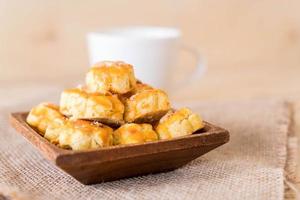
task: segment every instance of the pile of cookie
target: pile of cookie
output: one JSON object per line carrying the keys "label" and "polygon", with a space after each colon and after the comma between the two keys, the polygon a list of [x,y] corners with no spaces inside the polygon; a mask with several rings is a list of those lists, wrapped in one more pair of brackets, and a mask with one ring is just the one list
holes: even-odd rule
{"label": "pile of cookie", "polygon": [[187,108],[183,108],[176,110],[172,109],[167,95],[164,91],[154,88],[149,85],[142,83],[135,78],[133,67],[129,64],[118,61],[116,62],[107,61],[100,62],[91,67],[86,76],[85,86],[69,89],[62,92],[59,106],[49,103],[42,103],[31,109],[26,120],[29,125],[35,129],[43,136],[52,143],[57,145],[62,148],[77,150],[81,150],[94,149],[114,145],[140,143],[165,139],[170,139],[191,134],[204,127],[201,117]]}

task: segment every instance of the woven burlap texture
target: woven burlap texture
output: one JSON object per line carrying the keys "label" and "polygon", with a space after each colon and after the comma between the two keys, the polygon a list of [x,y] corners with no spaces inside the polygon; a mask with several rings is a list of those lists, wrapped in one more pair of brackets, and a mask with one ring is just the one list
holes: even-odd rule
{"label": "woven burlap texture", "polygon": [[[88,186],[83,185],[51,164],[29,143],[8,125],[8,115],[10,111],[25,110],[42,100],[49,99],[56,99],[57,95],[51,96],[55,90],[48,89],[48,93],[44,90],[31,92],[44,95],[25,101],[18,101],[16,97],[9,102],[0,103],[0,188],[10,188],[31,199],[58,199],[62,200],[91,199],[170,199],[174,200],[211,199],[268,199],[272,200],[283,199],[284,195],[284,180],[288,134],[288,128],[290,121],[290,112],[287,104],[280,101],[257,101],[222,103],[201,103],[192,107],[193,110],[201,114],[205,120],[212,122],[229,130],[231,135],[229,143],[197,159],[181,168],[171,172],[138,177]],[[12,92],[8,95],[18,95]]]}

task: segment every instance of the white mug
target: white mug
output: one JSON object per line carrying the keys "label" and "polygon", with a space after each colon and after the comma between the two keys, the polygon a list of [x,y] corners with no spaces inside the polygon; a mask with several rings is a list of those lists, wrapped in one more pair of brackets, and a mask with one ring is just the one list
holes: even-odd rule
{"label": "white mug", "polygon": [[[138,79],[155,87],[165,89],[171,90],[184,83],[188,83],[192,80],[198,79],[204,73],[204,67],[203,62],[198,53],[195,49],[187,46],[180,43],[181,31],[175,28],[165,27],[150,27],[138,26],[134,27],[114,28],[101,31],[88,33],[87,37],[89,54],[89,60],[91,65],[97,62],[106,60],[117,61],[122,61],[134,65],[135,74]],[[170,75],[177,64],[179,53],[181,49],[186,50],[192,54],[197,60],[197,65],[192,74],[185,80],[175,83],[170,83]]]}

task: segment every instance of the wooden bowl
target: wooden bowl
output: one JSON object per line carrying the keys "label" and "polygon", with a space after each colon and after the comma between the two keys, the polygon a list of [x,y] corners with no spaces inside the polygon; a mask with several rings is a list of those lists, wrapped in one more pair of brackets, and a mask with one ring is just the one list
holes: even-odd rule
{"label": "wooden bowl", "polygon": [[182,166],[217,147],[229,141],[229,132],[221,128],[205,122],[205,127],[201,130],[191,135],[169,140],[162,140],[140,144],[122,145],[107,147],[95,150],[77,151],[63,149],[52,144],[38,133],[26,123],[26,118],[29,112],[19,112],[10,114],[10,122],[12,126],[28,140],[49,160],[79,181],[84,184],[91,184],[120,179],[130,177],[173,170]]}

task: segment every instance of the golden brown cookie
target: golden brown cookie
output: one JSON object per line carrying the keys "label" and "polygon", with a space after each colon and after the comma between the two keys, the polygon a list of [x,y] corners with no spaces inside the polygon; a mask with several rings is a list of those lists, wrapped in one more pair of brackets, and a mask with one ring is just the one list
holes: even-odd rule
{"label": "golden brown cookie", "polygon": [[59,107],[53,104],[49,103],[41,103],[35,107],[32,108],[27,117],[26,120],[27,123],[38,130],[41,135],[44,135],[45,132],[47,127],[51,124],[56,123],[60,123],[65,120],[65,118],[59,111]]}
{"label": "golden brown cookie", "polygon": [[152,125],[148,124],[141,124],[129,123],[121,126],[121,127],[114,131],[113,135],[114,139],[114,145],[123,144],[143,143],[146,142],[159,140],[158,139],[157,133],[153,130]]}
{"label": "golden brown cookie", "polygon": [[154,122],[158,120],[170,110],[170,103],[167,95],[164,91],[157,89],[151,87],[145,84],[137,84],[134,94],[128,98],[124,100],[125,107],[125,111],[124,118],[126,122],[146,123],[150,123]]}
{"label": "golden brown cookie", "polygon": [[192,111],[187,108],[183,108],[176,111],[171,111],[166,114],[159,122],[155,129],[158,134],[160,139],[170,139],[181,136],[189,135],[200,129],[204,127],[203,121],[202,120],[200,116],[194,113],[192,113]]}
{"label": "golden brown cookie", "polygon": [[112,132],[113,134],[113,129],[100,123],[94,123],[89,121],[79,120],[69,120],[59,126],[49,126],[46,131],[47,139],[51,141],[51,142],[55,141],[60,147],[75,150],[84,150],[95,149],[103,147],[111,146],[113,141]]}
{"label": "golden brown cookie", "polygon": [[79,88],[74,88],[76,89],[71,89],[63,91],[61,95],[60,104],[60,111],[61,113],[74,119],[80,119],[95,120],[107,124],[114,126],[118,126],[123,124],[124,105],[118,98],[116,95],[105,95],[97,93],[89,93]]}
{"label": "golden brown cookie", "polygon": [[66,120],[60,120],[52,121],[55,123],[50,123],[45,131],[44,137],[49,141],[54,144],[59,144],[59,137],[60,133],[64,131],[65,130],[61,130],[60,127],[64,126],[68,121],[70,119],[66,118],[64,119]]}
{"label": "golden brown cookie", "polygon": [[135,79],[133,67],[129,64],[119,61],[115,62],[109,61],[104,61],[96,64],[90,69],[86,76],[86,82],[87,90],[91,92],[96,92],[104,94],[110,93],[117,94],[123,94],[127,93],[131,91],[135,88],[136,84],[136,79]]}

